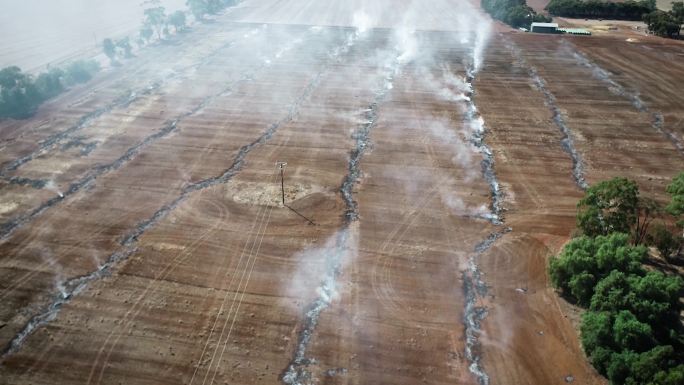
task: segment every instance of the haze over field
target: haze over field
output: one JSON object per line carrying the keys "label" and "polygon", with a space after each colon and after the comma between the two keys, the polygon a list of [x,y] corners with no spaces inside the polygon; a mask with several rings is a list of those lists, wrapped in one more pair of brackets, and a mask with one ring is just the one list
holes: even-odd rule
{"label": "haze over field", "polygon": [[[110,66],[44,100],[25,116],[0,121],[0,384],[252,385],[383,384],[551,385],[568,383],[605,385],[585,355],[577,337],[579,310],[560,298],[549,283],[548,261],[576,232],[577,203],[588,188],[615,176],[629,177],[657,203],[668,200],[665,188],[684,165],[682,90],[684,86],[684,62],[662,59],[684,56],[684,44],[648,37],[635,43],[622,36],[573,36],[524,33],[493,21],[473,0],[245,0],[184,28],[168,28],[131,55],[116,47],[105,60],[102,38],[138,34],[143,14],[137,1],[54,1],[44,6],[35,0],[18,4],[13,18],[4,13],[0,66],[15,64],[30,70],[50,62],[96,55]],[[163,2],[168,10],[185,9],[184,0]]]}
{"label": "haze over field", "polygon": [[[36,70],[50,63],[55,64],[81,56],[100,52],[103,38],[116,38],[131,34],[135,37],[142,22],[143,14],[142,0],[0,0],[0,37],[0,68],[12,65],[16,65],[26,71]],[[185,0],[161,0],[160,4],[164,6],[170,11],[177,10],[185,7]]]}

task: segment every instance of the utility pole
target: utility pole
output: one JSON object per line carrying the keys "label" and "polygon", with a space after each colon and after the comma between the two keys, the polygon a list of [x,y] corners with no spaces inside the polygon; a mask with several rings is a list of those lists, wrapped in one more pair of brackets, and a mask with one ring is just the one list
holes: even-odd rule
{"label": "utility pole", "polygon": [[286,206],[285,201],[284,182],[284,170],[287,164],[286,162],[278,162],[277,165],[279,167],[281,176],[281,186],[282,202],[283,206]]}
{"label": "utility pole", "polygon": [[283,207],[288,209],[300,217],[304,219],[311,225],[317,225],[312,220],[303,215],[293,208],[287,205],[285,201],[284,180],[284,170],[287,165],[287,162],[276,162],[276,166],[280,169],[281,183],[281,194]]}

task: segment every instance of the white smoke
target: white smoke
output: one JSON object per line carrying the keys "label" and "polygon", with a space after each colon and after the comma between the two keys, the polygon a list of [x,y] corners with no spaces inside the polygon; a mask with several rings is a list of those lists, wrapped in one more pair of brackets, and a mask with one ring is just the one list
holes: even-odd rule
{"label": "white smoke", "polygon": [[61,198],[65,197],[64,196],[64,195],[61,191],[56,184],[54,180],[50,179],[46,184],[44,188],[50,191],[52,191]]}
{"label": "white smoke", "polygon": [[367,31],[375,26],[374,22],[365,10],[359,10],[354,13],[353,18],[352,24],[356,29],[358,35],[364,35]]}
{"label": "white smoke", "polygon": [[346,267],[358,254],[358,236],[356,227],[352,227],[341,230],[330,236],[321,244],[315,245],[295,254],[292,258],[297,267],[295,271],[291,273],[283,291],[286,298],[293,298],[297,299],[306,298],[310,299],[314,286],[316,297],[329,304],[339,298],[336,275]]}

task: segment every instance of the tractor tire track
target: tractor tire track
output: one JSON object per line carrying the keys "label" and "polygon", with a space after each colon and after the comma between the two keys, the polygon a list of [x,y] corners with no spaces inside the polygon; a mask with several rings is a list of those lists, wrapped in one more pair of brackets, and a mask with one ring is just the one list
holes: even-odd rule
{"label": "tractor tire track", "polygon": [[627,90],[613,79],[611,73],[592,61],[567,41],[563,40],[562,45],[575,60],[577,64],[591,70],[593,77],[606,85],[609,91],[615,95],[627,99],[638,112],[650,114],[651,118],[651,126],[673,144],[677,151],[684,156],[684,143],[671,131],[665,128],[663,114],[659,111],[651,111],[646,105],[637,92],[632,92]]}
{"label": "tractor tire track", "polygon": [[561,133],[561,146],[565,152],[569,155],[572,161],[572,174],[576,184],[583,191],[589,187],[585,177],[584,162],[582,156],[577,150],[575,146],[571,129],[566,123],[561,110],[553,93],[548,89],[546,81],[539,75],[537,69],[526,61],[518,47],[511,41],[506,41],[506,46],[514,57],[517,66],[526,69],[533,84],[544,96],[546,106],[550,109],[554,123]]}
{"label": "tractor tire track", "polygon": [[[315,360],[307,356],[307,351],[316,329],[321,313],[330,306],[331,300],[334,296],[338,276],[339,276],[343,257],[348,249],[352,238],[353,224],[359,220],[358,204],[354,198],[353,193],[354,186],[358,183],[362,175],[360,163],[365,153],[371,145],[370,140],[370,134],[377,125],[379,108],[393,87],[394,79],[400,73],[402,66],[398,56],[383,68],[383,85],[375,91],[375,96],[365,112],[366,122],[357,127],[352,136],[355,144],[350,153],[347,172],[340,188],[340,193],[346,207],[344,215],[345,221],[342,229],[336,236],[334,241],[333,252],[326,253],[325,272],[321,279],[321,283],[317,290],[318,296],[306,308],[303,322],[299,329],[296,345],[291,361],[283,371],[281,381],[288,385],[301,385],[308,384],[313,381],[312,374],[308,368]],[[349,45],[354,44],[355,38],[350,36]]]}
{"label": "tractor tire track", "polygon": [[[23,156],[7,163],[0,169],[0,177],[13,184],[27,185],[30,180],[23,178],[10,177],[9,174],[34,159],[58,148],[71,138],[73,134],[80,131],[94,123],[97,119],[117,109],[124,109],[129,107],[134,103],[154,93],[171,80],[183,80],[188,78],[187,73],[201,68],[211,61],[223,51],[230,48],[236,44],[236,39],[222,45],[196,63],[188,65],[176,71],[171,75],[160,78],[139,89],[126,92],[110,103],[85,114],[69,127],[61,131],[55,133],[40,141],[37,148]],[[39,180],[29,183],[36,188],[43,188],[46,181]],[[126,77],[133,77],[145,69],[140,69]]]}
{"label": "tractor tire track", "polygon": [[57,205],[71,196],[89,186],[98,178],[103,175],[119,169],[140,154],[142,150],[158,140],[168,136],[178,130],[178,124],[187,118],[195,115],[219,98],[228,93],[243,83],[253,80],[256,73],[266,67],[268,63],[262,63],[261,65],[243,75],[237,80],[216,94],[206,97],[198,104],[190,110],[166,122],[160,130],[148,136],[127,150],[122,156],[110,163],[92,168],[87,174],[77,181],[71,184],[69,188],[60,195],[53,197],[34,209],[25,214],[16,217],[0,225],[0,241],[7,239],[14,231],[28,223],[49,209]]}
{"label": "tractor tire track", "polygon": [[466,338],[465,355],[470,364],[469,369],[475,376],[479,385],[489,385],[489,377],[482,366],[479,335],[481,328],[481,323],[485,318],[487,314],[486,307],[477,305],[479,299],[484,298],[487,294],[488,289],[486,283],[483,281],[481,272],[477,263],[478,258],[486,252],[501,238],[506,234],[512,231],[509,227],[500,231],[491,233],[487,238],[477,245],[474,250],[474,254],[468,259],[468,269],[462,273],[463,289],[466,301],[463,320]]}
{"label": "tractor tire track", "polygon": [[[179,196],[159,209],[149,218],[141,222],[127,235],[120,241],[121,249],[112,254],[99,269],[87,275],[71,279],[65,283],[65,292],[54,296],[52,302],[31,319],[0,353],[0,358],[4,358],[17,352],[23,344],[26,338],[38,328],[53,320],[58,314],[60,309],[89,284],[111,273],[112,269],[136,252],[135,246],[142,235],[157,224],[194,193],[228,182],[243,168],[247,156],[254,148],[268,142],[280,127],[294,120],[299,113],[300,107],[311,95],[320,83],[324,70],[321,70],[309,83],[294,101],[285,117],[269,126],[258,138],[240,148],[231,165],[222,174],[190,184],[183,188]],[[192,110],[198,111],[221,94],[217,94],[206,98],[205,101]],[[244,77],[241,82],[250,78]]]}

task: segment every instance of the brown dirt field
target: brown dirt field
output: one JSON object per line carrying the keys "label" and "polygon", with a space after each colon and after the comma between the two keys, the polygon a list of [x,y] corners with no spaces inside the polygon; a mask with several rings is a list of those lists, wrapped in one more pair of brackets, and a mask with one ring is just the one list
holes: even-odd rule
{"label": "brown dirt field", "polygon": [[[488,20],[457,1],[441,0],[418,24],[436,27],[407,31],[396,18],[405,9],[398,7],[378,19],[371,8],[368,32],[358,35],[353,15],[360,3],[252,0],[183,36],[140,52],[140,56],[47,103],[29,120],[0,122],[0,348],[0,382],[10,384],[528,384],[604,384],[583,356],[574,322],[579,314],[552,291],[546,273],[547,261],[571,236],[583,179],[589,184],[615,176],[633,177],[643,189],[663,201],[665,184],[684,167],[684,115],[676,99],[684,83],[683,44],[650,37],[634,44],[613,36],[571,37],[524,34],[473,20]],[[285,161],[286,208],[280,202],[280,175],[276,163]],[[480,37],[487,37],[487,46],[478,57]]]}

